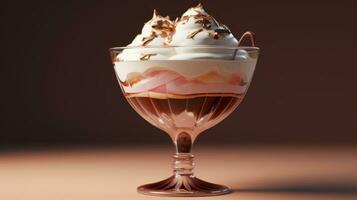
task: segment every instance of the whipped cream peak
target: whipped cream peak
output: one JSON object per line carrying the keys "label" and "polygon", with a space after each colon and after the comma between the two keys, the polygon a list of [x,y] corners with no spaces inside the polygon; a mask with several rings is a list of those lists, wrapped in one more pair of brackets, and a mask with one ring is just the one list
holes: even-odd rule
{"label": "whipped cream peak", "polygon": [[190,16],[199,14],[208,15],[208,13],[206,13],[206,12],[203,8],[202,4],[200,3],[195,7],[190,8],[181,16]]}
{"label": "whipped cream peak", "polygon": [[164,17],[160,15],[156,9],[155,10],[154,8],[153,13],[152,19],[151,19],[147,22],[144,24],[149,23],[156,19],[162,19],[163,18],[167,20],[170,20],[170,17],[168,16]]}
{"label": "whipped cream peak", "polygon": [[229,29],[226,25],[220,23],[213,17],[206,12],[201,4],[199,4],[195,7],[190,8],[175,22],[176,28],[176,32],[172,37],[172,41],[169,45],[178,46],[201,45],[229,46],[237,46],[238,42]]}
{"label": "whipped cream peak", "polygon": [[131,44],[127,45],[130,46],[143,46],[141,47],[150,46],[157,46],[168,45],[168,43],[170,43],[172,35],[174,34],[175,30],[175,23],[170,20],[169,16],[164,17],[158,14],[156,10],[154,10],[152,19],[145,23],[143,28],[141,34],[137,35],[136,37]]}
{"label": "whipped cream peak", "polygon": [[[168,59],[173,53],[173,49],[157,48],[154,47],[167,46],[171,42],[171,38],[175,31],[175,24],[170,20],[169,16],[164,17],[158,14],[156,10],[154,10],[152,19],[151,19],[145,23],[140,34],[137,35],[134,39],[128,46],[133,48],[124,49],[116,58],[120,61],[130,61],[149,60],[153,60]],[[152,48],[145,48],[150,47]]]}

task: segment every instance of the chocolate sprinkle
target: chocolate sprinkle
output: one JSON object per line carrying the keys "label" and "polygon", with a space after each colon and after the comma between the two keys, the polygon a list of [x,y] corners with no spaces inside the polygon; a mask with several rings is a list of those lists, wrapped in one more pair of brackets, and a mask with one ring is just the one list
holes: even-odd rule
{"label": "chocolate sprinkle", "polygon": [[201,28],[198,29],[190,33],[189,34],[187,37],[187,39],[192,39],[196,36],[195,35],[202,31],[204,30]]}

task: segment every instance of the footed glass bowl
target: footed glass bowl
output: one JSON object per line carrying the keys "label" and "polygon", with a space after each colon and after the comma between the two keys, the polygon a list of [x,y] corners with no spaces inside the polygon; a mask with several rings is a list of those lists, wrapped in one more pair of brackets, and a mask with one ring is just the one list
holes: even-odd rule
{"label": "footed glass bowl", "polygon": [[[259,48],[255,47],[240,47],[236,48],[201,46],[193,47],[160,47],[132,48],[126,47],[110,49],[115,71],[122,91],[129,103],[139,115],[151,124],[167,133],[171,138],[176,148],[176,152],[173,157],[173,175],[166,179],[155,183],[138,186],[138,191],[143,194],[165,196],[206,196],[224,194],[230,192],[226,186],[210,183],[195,177],[193,172],[194,164],[192,150],[193,143],[199,134],[220,122],[233,112],[242,101],[250,84],[258,57]],[[130,56],[128,61],[120,57],[128,53],[140,55],[135,58]],[[152,52],[160,52],[155,54]]]}

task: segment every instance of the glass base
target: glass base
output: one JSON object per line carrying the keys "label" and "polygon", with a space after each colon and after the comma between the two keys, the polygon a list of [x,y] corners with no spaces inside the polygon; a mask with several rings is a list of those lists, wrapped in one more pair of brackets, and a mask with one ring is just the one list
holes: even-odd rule
{"label": "glass base", "polygon": [[154,183],[143,185],[137,188],[138,192],[146,195],[163,196],[188,197],[207,196],[221,195],[229,193],[230,191],[228,187],[207,182],[197,178],[192,175],[174,175],[162,181]]}

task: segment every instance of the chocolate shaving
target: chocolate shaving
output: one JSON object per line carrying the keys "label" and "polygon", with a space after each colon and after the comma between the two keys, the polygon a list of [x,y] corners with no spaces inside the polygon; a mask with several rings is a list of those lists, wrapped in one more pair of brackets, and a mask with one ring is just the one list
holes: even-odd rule
{"label": "chocolate shaving", "polygon": [[202,18],[203,19],[198,19],[194,22],[197,23],[202,24],[203,28],[208,29],[211,27],[211,23],[208,19]]}
{"label": "chocolate shaving", "polygon": [[170,20],[169,16],[164,17],[162,16],[154,9],[154,11],[152,19],[145,24],[150,24],[152,28],[152,34],[142,39],[143,43],[142,45],[145,46],[154,39],[159,36],[165,38],[171,36],[175,31],[175,25]]}
{"label": "chocolate shaving", "polygon": [[209,15],[204,14],[200,13],[199,14],[192,16],[196,19],[208,19],[208,20],[213,18]]}
{"label": "chocolate shaving", "polygon": [[229,30],[225,29],[215,29],[215,33],[216,32],[219,34],[228,34],[231,32]]}
{"label": "chocolate shaving", "polygon": [[231,32],[229,30],[225,29],[215,29],[214,32],[210,32],[209,35],[215,39],[219,39],[220,36],[224,36],[224,34],[230,34]]}
{"label": "chocolate shaving", "polygon": [[194,36],[195,38],[195,35],[204,30],[201,28],[198,29],[190,33],[189,34],[187,37],[187,39],[193,39]]}
{"label": "chocolate shaving", "polygon": [[182,16],[176,23],[182,22],[182,24],[183,24],[187,23],[190,17],[188,16]]}
{"label": "chocolate shaving", "polygon": [[152,28],[157,32],[159,36],[163,37],[167,37],[167,36],[171,35],[172,32],[174,32],[175,28],[173,24],[166,20],[160,20],[156,21],[156,23],[152,25]]}
{"label": "chocolate shaving", "polygon": [[215,39],[219,39],[219,34],[216,32],[210,32],[209,35],[210,36],[214,38]]}
{"label": "chocolate shaving", "polygon": [[143,37],[142,42],[143,40],[142,46],[146,46],[146,45],[157,37],[157,35],[153,32],[152,31],[151,35],[147,36],[148,37]]}
{"label": "chocolate shaving", "polygon": [[140,60],[149,60],[151,56],[154,56],[158,54],[155,53],[147,53],[149,54],[144,54],[141,58],[140,56]]}
{"label": "chocolate shaving", "polygon": [[211,22],[212,18],[210,15],[207,15],[205,14],[200,13],[194,16],[195,22],[196,23],[198,23],[202,25],[203,27],[203,28],[207,29],[211,28],[212,24]]}

